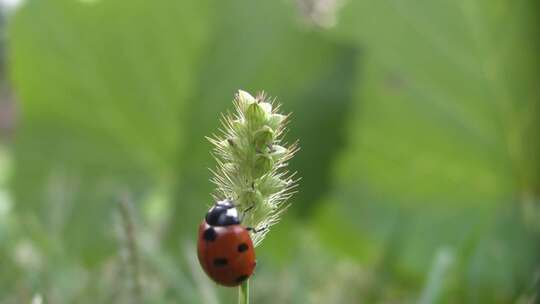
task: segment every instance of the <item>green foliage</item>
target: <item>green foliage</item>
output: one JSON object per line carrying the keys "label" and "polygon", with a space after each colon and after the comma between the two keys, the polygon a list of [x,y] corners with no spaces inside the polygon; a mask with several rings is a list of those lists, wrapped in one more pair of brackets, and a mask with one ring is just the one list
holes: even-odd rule
{"label": "green foliage", "polygon": [[203,168],[214,168],[214,161],[208,152],[212,147],[202,139],[219,128],[218,117],[230,107],[229,97],[239,88],[254,92],[265,90],[280,100],[284,100],[283,111],[291,114],[291,131],[285,139],[300,139],[302,150],[291,162],[291,171],[302,172],[302,179],[290,211],[302,215],[310,213],[315,207],[321,194],[329,187],[329,174],[333,155],[343,144],[342,130],[355,75],[354,64],[356,57],[353,48],[326,38],[320,33],[299,27],[292,7],[279,2],[233,0],[216,3],[214,8],[218,13],[213,21],[214,30],[211,34],[210,44],[203,55],[205,60],[200,71],[199,81],[195,88],[196,92],[189,100],[189,116],[183,124],[188,131],[187,141],[178,170],[181,177],[175,186],[176,196],[174,200],[184,202],[174,206],[173,218],[182,218],[182,221],[173,221],[167,243],[172,245],[172,250],[177,251],[178,233],[187,232],[186,238],[192,237],[192,230],[184,230],[183,226],[197,226],[201,216],[213,203],[210,195],[213,186],[207,182],[212,175]]}
{"label": "green foliage", "polygon": [[[393,274],[386,280],[388,285],[421,283],[437,251],[447,246],[456,252],[458,259],[444,279],[444,303],[466,302],[509,303],[532,279],[531,273],[537,258],[526,253],[538,250],[538,237],[523,215],[532,216],[526,206],[538,198],[538,124],[540,95],[536,84],[540,78],[538,67],[539,38],[537,29],[538,5],[532,1],[523,1],[518,4],[505,1],[420,1],[406,2],[389,0],[385,1],[354,1],[344,9],[340,23],[331,33],[333,37],[365,46],[363,74],[357,87],[355,112],[349,124],[350,146],[340,160],[335,173],[336,186],[326,205],[321,210],[317,224],[332,246],[381,267],[376,269]],[[350,244],[352,238],[362,241],[357,247]],[[339,231],[346,231],[340,240],[334,237]],[[390,255],[381,265],[381,256]]]}
{"label": "green foliage", "polygon": [[[67,1],[44,2],[29,2],[13,19],[11,36],[12,50],[13,82],[19,96],[22,115],[14,152],[17,169],[12,180],[17,209],[29,215],[48,218],[52,208],[60,208],[58,218],[48,219],[43,223],[45,230],[57,230],[53,234],[65,234],[69,243],[67,250],[75,250],[77,255],[93,257],[109,254],[113,243],[102,243],[110,230],[112,202],[120,187],[130,187],[141,193],[157,181],[162,182],[174,177],[171,165],[176,163],[184,135],[179,123],[184,115],[185,100],[192,82],[191,71],[196,67],[205,35],[205,3],[192,4],[194,13],[187,13],[185,5],[172,1],[156,6],[143,1],[130,2],[130,9],[125,11],[123,1],[109,1],[94,3]],[[190,24],[197,30],[186,29]]]}
{"label": "green foliage", "polygon": [[[506,303],[531,301],[536,289],[534,273],[538,265],[538,229],[540,186],[539,94],[539,4],[532,0],[427,1],[365,0],[345,1],[334,28],[314,29],[300,22],[316,15],[308,11],[318,6],[279,1],[157,1],[88,0],[28,1],[9,18],[7,63],[20,114],[13,143],[2,144],[0,162],[0,303],[28,303],[39,293],[46,303],[130,303],[130,280],[116,200],[121,192],[132,193],[144,298],[147,303],[227,303],[235,300],[237,292],[214,287],[201,273],[194,254],[195,228],[212,202],[211,168],[215,165],[204,137],[218,129],[218,115],[230,107],[230,96],[239,88],[254,92],[265,90],[284,102],[283,113],[292,112],[291,131],[283,141],[299,138],[302,149],[289,165],[304,178],[288,212],[257,251],[259,261],[251,295],[255,303],[398,303],[422,301],[436,303]],[[276,136],[277,115],[255,131],[256,144],[262,147]],[[258,161],[262,170],[274,160],[269,154]]]}

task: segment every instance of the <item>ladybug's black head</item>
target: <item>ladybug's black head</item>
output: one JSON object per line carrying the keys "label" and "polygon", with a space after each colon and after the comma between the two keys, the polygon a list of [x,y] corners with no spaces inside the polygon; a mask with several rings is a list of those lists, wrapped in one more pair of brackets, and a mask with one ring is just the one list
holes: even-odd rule
{"label": "ladybug's black head", "polygon": [[230,200],[225,200],[216,202],[214,206],[209,210],[206,216],[206,221],[209,225],[214,226],[224,226],[240,224],[240,222],[237,210],[234,205]]}

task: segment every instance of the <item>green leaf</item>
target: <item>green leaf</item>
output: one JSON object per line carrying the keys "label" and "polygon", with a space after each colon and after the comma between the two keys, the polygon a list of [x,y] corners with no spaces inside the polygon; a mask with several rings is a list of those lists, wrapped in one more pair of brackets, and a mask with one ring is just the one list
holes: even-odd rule
{"label": "green leaf", "polygon": [[207,39],[207,7],[204,1],[191,2],[163,1],[158,3],[137,0],[133,1],[57,1],[51,2],[29,1],[13,17],[10,30],[10,67],[22,114],[15,145],[15,173],[12,180],[17,209],[27,216],[37,215],[45,230],[66,238],[68,249],[90,260],[97,260],[117,249],[110,243],[117,237],[111,227],[116,210],[114,202],[119,192],[126,188],[139,196],[154,183],[167,181],[176,174],[173,170],[185,136],[180,121],[186,118],[185,106],[194,81],[193,74],[201,59],[201,50]]}
{"label": "green leaf", "polygon": [[[232,0],[220,2],[214,7],[216,14],[212,35],[212,42],[204,55],[206,59],[190,109],[191,116],[183,123],[190,131],[185,153],[184,166],[179,167],[182,177],[177,188],[177,199],[185,205],[178,204],[169,230],[169,243],[176,248],[177,236],[183,232],[192,238],[193,231],[185,228],[196,226],[213,202],[208,193],[212,193],[212,184],[207,181],[212,176],[205,168],[214,168],[214,162],[208,152],[212,147],[202,139],[220,127],[216,119],[220,113],[230,108],[231,96],[239,89],[255,92],[263,90],[271,97],[275,97],[282,106],[282,113],[293,112],[290,126],[291,132],[286,137],[286,143],[300,138],[302,150],[291,162],[291,172],[300,171],[303,178],[298,196],[294,198],[291,211],[304,212],[302,206],[313,206],[318,192],[324,192],[329,181],[326,174],[330,169],[331,158],[337,149],[341,135],[336,135],[336,131],[341,129],[344,122],[341,118],[346,111],[355,73],[349,61],[354,58],[354,48],[327,38],[322,34],[299,26],[292,6],[285,2]],[[272,116],[268,126],[273,128],[284,120],[284,116]],[[314,162],[320,163],[320,167],[312,166]]]}
{"label": "green leaf", "polygon": [[[355,107],[348,129],[349,146],[340,159],[335,175],[336,185],[328,201],[335,202],[319,211],[320,232],[326,234],[330,243],[366,262],[375,263],[390,250],[396,251],[381,271],[391,271],[394,283],[416,282],[418,290],[436,251],[444,245],[458,246],[462,263],[468,263],[466,244],[474,251],[486,252],[482,239],[497,239],[505,251],[517,243],[524,247],[532,242],[530,234],[514,234],[511,241],[496,236],[496,228],[509,211],[513,215],[506,225],[524,226],[523,218],[515,212],[530,197],[538,199],[539,139],[535,131],[539,124],[539,67],[538,3],[531,1],[408,1],[390,0],[378,1],[351,1],[343,8],[339,25],[328,34],[334,38],[361,46],[365,51],[362,65],[363,75],[357,84]],[[517,286],[501,288],[513,276],[498,263],[494,265],[477,265],[485,275],[474,277],[485,284],[488,291],[478,295],[502,303],[511,301],[518,290]],[[468,286],[461,281],[449,302],[469,299]],[[507,276],[505,281],[490,280],[490,275],[500,270]],[[400,240],[398,247],[386,247],[392,238]],[[512,266],[523,280],[525,269]],[[337,237],[329,231],[343,231],[343,236]],[[350,245],[351,240],[359,240],[357,246]],[[531,266],[535,259],[529,258],[526,263]]]}

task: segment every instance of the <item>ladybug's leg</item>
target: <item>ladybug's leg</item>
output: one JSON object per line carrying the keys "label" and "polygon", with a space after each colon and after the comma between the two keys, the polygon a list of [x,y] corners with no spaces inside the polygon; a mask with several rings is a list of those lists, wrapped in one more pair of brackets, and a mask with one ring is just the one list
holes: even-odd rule
{"label": "ladybug's leg", "polygon": [[243,221],[244,218],[248,212],[252,210],[255,206],[255,203],[252,203],[251,206],[250,206],[245,209],[241,211],[242,213],[241,221]]}
{"label": "ladybug's leg", "polygon": [[241,218],[240,220],[242,223],[247,213],[248,212],[252,210],[255,206],[254,204],[245,209],[241,211]]}
{"label": "ladybug's leg", "polygon": [[[242,212],[241,221],[242,222],[248,212],[252,210],[255,206],[255,204],[256,203],[252,202],[251,206],[250,206],[245,209],[240,212]],[[251,183],[251,188],[254,192],[255,190],[255,183],[253,180]]]}
{"label": "ladybug's leg", "polygon": [[263,228],[258,229],[251,227],[249,227],[245,228],[249,231],[252,231],[254,233],[258,233],[266,231],[268,228],[267,224],[266,226],[262,227]]}
{"label": "ladybug's leg", "polygon": [[255,206],[255,204],[252,204],[252,205],[242,211],[244,215],[248,212],[252,210]]}

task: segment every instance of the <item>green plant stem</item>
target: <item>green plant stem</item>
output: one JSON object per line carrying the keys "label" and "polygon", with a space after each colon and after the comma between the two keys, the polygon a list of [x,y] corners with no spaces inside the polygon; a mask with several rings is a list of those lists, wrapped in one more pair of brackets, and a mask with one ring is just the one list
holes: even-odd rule
{"label": "green plant stem", "polygon": [[129,194],[124,192],[119,200],[120,212],[123,226],[126,240],[127,254],[128,252],[127,261],[131,268],[132,283],[133,299],[134,303],[143,303],[143,296],[142,287],[140,279],[139,256],[137,240],[135,228],[134,217],[132,213],[132,203]]}
{"label": "green plant stem", "polygon": [[249,279],[246,279],[239,287],[239,293],[238,304],[249,304]]}

